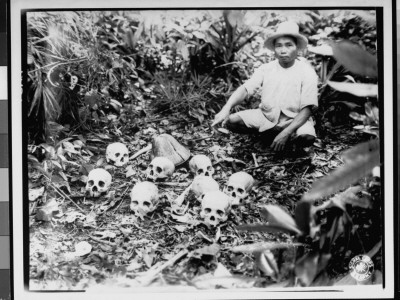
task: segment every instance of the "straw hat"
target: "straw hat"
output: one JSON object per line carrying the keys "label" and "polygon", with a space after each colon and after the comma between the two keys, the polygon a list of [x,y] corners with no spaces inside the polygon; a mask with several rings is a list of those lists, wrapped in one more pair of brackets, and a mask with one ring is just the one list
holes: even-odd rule
{"label": "straw hat", "polygon": [[294,37],[297,41],[297,46],[299,50],[302,50],[307,47],[308,41],[306,37],[300,34],[299,33],[299,27],[295,22],[287,21],[279,24],[274,34],[268,37],[265,43],[266,47],[270,50],[274,51],[274,41],[278,38],[282,37],[283,36],[290,36]]}

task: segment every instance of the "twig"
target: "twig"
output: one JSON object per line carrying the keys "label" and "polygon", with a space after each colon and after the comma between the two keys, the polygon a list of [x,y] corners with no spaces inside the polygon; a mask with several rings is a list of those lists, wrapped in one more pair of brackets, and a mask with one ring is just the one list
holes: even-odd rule
{"label": "twig", "polygon": [[257,161],[257,158],[255,153],[252,153],[252,156],[254,161],[255,167],[258,167],[259,165]]}
{"label": "twig", "polygon": [[57,192],[66,199],[68,200],[76,206],[82,213],[86,215],[85,211],[78,205],[67,195],[60,189],[52,183],[48,177],[47,178],[49,181],[50,186],[54,188],[56,191]]}
{"label": "twig", "polygon": [[143,286],[147,286],[148,285],[154,280],[156,276],[160,273],[166,268],[173,265],[177,261],[182,258],[188,254],[188,249],[183,249],[185,250],[182,250],[164,264],[158,267],[153,270],[153,269],[150,270],[143,275],[138,278],[136,278]]}
{"label": "twig", "polygon": [[308,165],[306,169],[302,175],[301,179],[303,179],[305,175],[309,168],[309,167]]}
{"label": "twig", "polygon": [[275,163],[273,164],[262,164],[258,166],[254,167],[250,167],[243,170],[243,171],[247,171],[257,169],[263,167],[271,167],[275,166],[286,165],[295,164],[305,160],[307,160],[310,158],[300,158],[292,162]]}
{"label": "twig", "polygon": [[129,185],[124,192],[123,192],[121,196],[121,200],[119,204],[115,210],[116,213],[122,204],[124,200],[124,197],[126,193],[129,188]]}
{"label": "twig", "polygon": [[90,238],[95,241],[99,243],[103,243],[108,245],[111,246],[115,246],[116,244],[117,243],[106,241],[107,240],[102,240],[98,238],[92,237],[94,236],[89,235],[89,239]]}
{"label": "twig", "polygon": [[155,182],[157,185],[172,186],[185,187],[186,189],[187,185],[188,184],[182,183],[166,182],[165,182]]}

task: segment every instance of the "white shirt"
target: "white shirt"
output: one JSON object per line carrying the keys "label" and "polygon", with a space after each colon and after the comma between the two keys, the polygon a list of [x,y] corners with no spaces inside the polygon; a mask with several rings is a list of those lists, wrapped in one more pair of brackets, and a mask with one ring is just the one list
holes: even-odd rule
{"label": "white shirt", "polygon": [[251,78],[243,84],[249,95],[254,94],[257,89],[261,87],[261,99],[260,108],[265,116],[270,122],[267,122],[260,131],[269,129],[275,126],[278,122],[281,112],[290,119],[295,118],[298,113],[306,106],[318,107],[318,77],[311,65],[307,61],[301,60],[297,58],[293,66],[286,68],[281,67],[278,60],[275,60],[259,67],[254,73]]}

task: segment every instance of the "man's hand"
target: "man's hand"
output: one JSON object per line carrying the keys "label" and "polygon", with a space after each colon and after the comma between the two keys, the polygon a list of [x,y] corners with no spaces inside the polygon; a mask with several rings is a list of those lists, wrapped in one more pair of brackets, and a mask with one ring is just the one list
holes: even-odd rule
{"label": "man's hand", "polygon": [[290,136],[290,134],[284,131],[282,131],[276,136],[272,144],[271,143],[271,148],[275,151],[283,151],[286,146],[286,144]]}
{"label": "man's hand", "polygon": [[214,126],[222,122],[222,126],[224,126],[227,121],[228,118],[230,113],[230,109],[228,107],[224,106],[219,113],[216,114],[213,122],[211,126]]}

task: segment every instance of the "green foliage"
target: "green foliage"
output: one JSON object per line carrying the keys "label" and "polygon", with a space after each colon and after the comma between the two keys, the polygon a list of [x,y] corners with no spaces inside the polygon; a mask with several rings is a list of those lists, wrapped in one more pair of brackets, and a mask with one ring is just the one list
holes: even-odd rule
{"label": "green foliage", "polygon": [[205,76],[200,76],[191,75],[189,79],[182,77],[169,78],[163,73],[158,73],[153,77],[156,83],[154,93],[155,91],[156,98],[151,102],[158,111],[166,111],[174,113],[181,117],[184,116],[189,116],[196,119],[201,123],[221,108],[225,101],[226,85],[213,85],[211,77]]}

